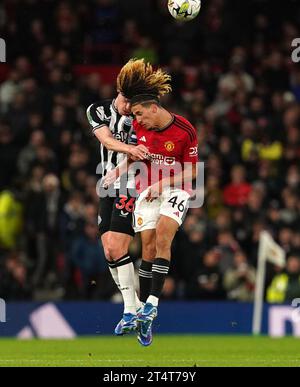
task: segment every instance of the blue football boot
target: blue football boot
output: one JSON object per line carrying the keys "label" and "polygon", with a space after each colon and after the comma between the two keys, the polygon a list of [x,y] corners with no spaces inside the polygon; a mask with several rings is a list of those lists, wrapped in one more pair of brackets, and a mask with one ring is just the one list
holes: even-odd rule
{"label": "blue football boot", "polygon": [[137,316],[134,314],[128,313],[124,313],[122,318],[115,328],[115,335],[122,335],[135,331],[137,327]]}
{"label": "blue football boot", "polygon": [[152,331],[152,323],[155,318],[156,318],[157,314],[157,307],[154,306],[150,303],[146,303],[144,306],[142,313],[137,317],[137,337],[140,344],[144,346],[149,346],[152,342],[153,338]]}

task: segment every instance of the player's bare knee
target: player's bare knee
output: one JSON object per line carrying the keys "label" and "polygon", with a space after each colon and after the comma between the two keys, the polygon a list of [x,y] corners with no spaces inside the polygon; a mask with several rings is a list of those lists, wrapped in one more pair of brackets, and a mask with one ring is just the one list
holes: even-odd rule
{"label": "player's bare knee", "polygon": [[108,247],[108,253],[110,257],[111,258],[109,259],[113,261],[118,259],[126,254],[128,250],[129,249],[122,246],[116,245],[116,242],[115,245],[109,244]]}
{"label": "player's bare knee", "polygon": [[104,249],[104,252],[105,256],[108,261],[112,261],[113,259],[111,257],[108,249]]}
{"label": "player's bare knee", "polygon": [[156,256],[156,246],[155,239],[151,238],[144,238],[142,241],[142,253],[143,259],[152,261],[151,260]]}
{"label": "player's bare knee", "polygon": [[166,235],[159,235],[161,236],[157,236],[156,241],[156,250],[158,251],[165,250],[169,250],[171,247],[172,240]]}
{"label": "player's bare knee", "polygon": [[107,247],[103,245],[104,254],[106,259],[110,262],[113,260],[110,255],[110,253]]}
{"label": "player's bare knee", "polygon": [[107,242],[106,242],[102,240],[102,245],[105,256],[108,261],[112,261],[111,257],[110,256]]}
{"label": "player's bare knee", "polygon": [[144,260],[153,262],[152,261],[156,256],[156,248],[155,244],[151,243],[150,243],[147,245],[143,246],[142,252],[142,256]]}

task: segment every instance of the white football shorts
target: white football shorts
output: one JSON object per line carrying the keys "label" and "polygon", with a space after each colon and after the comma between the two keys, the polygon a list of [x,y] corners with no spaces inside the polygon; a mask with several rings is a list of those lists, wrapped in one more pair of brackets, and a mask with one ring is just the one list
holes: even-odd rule
{"label": "white football shorts", "polygon": [[155,229],[160,215],[164,215],[173,219],[177,222],[179,226],[182,224],[188,209],[190,196],[185,190],[166,188],[160,196],[151,202],[147,202],[145,198],[148,192],[148,188],[140,194],[136,200],[133,216],[133,227],[135,232],[140,232],[149,229]]}

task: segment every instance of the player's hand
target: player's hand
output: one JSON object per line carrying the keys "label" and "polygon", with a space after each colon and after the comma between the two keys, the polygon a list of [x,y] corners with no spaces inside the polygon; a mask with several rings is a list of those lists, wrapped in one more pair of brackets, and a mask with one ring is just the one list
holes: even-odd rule
{"label": "player's hand", "polygon": [[131,157],[135,160],[143,160],[148,157],[149,153],[148,149],[146,146],[139,144],[141,145],[133,146],[131,147],[130,152],[129,151]]}
{"label": "player's hand", "polygon": [[139,159],[140,158],[130,155],[130,159],[134,161],[138,161]]}
{"label": "player's hand", "polygon": [[116,168],[107,172],[105,176],[102,178],[101,185],[102,187],[107,188],[107,187],[115,182],[119,176],[117,168]]}
{"label": "player's hand", "polygon": [[147,194],[145,198],[147,202],[151,202],[159,197],[161,193],[161,189],[159,183],[156,183],[149,187]]}

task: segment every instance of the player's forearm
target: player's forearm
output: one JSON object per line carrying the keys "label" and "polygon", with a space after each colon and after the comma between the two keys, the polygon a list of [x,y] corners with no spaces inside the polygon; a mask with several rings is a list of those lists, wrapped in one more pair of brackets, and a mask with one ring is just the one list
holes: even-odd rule
{"label": "player's forearm", "polygon": [[191,168],[185,168],[177,174],[172,177],[163,178],[160,182],[162,184],[162,188],[165,188],[170,186],[171,185],[177,187],[181,187],[183,183],[189,182],[193,182],[191,181],[196,178],[198,170],[197,164],[193,164]]}
{"label": "player's forearm", "polygon": [[112,151],[129,154],[133,146],[122,142],[115,139],[112,134],[109,127],[105,125],[104,125],[94,131],[94,134],[101,144],[109,150]]}
{"label": "player's forearm", "polygon": [[115,170],[116,170],[117,178],[121,176],[127,172],[128,172],[131,166],[134,162],[135,161],[130,158],[126,158],[119,164],[117,166]]}
{"label": "player's forearm", "polygon": [[130,166],[133,162],[134,161],[129,158],[125,158],[121,163],[117,165],[116,169],[117,177],[119,177],[121,176],[129,170]]}
{"label": "player's forearm", "polygon": [[131,145],[126,144],[119,141],[113,138],[107,138],[102,142],[105,147],[109,150],[113,151],[118,152],[129,154],[130,153]]}
{"label": "player's forearm", "polygon": [[103,187],[107,187],[112,184],[121,176],[127,172],[130,167],[131,161],[126,158],[126,159],[121,162],[121,163],[117,165],[117,167],[107,172],[105,176],[103,177],[102,181],[102,185]]}

